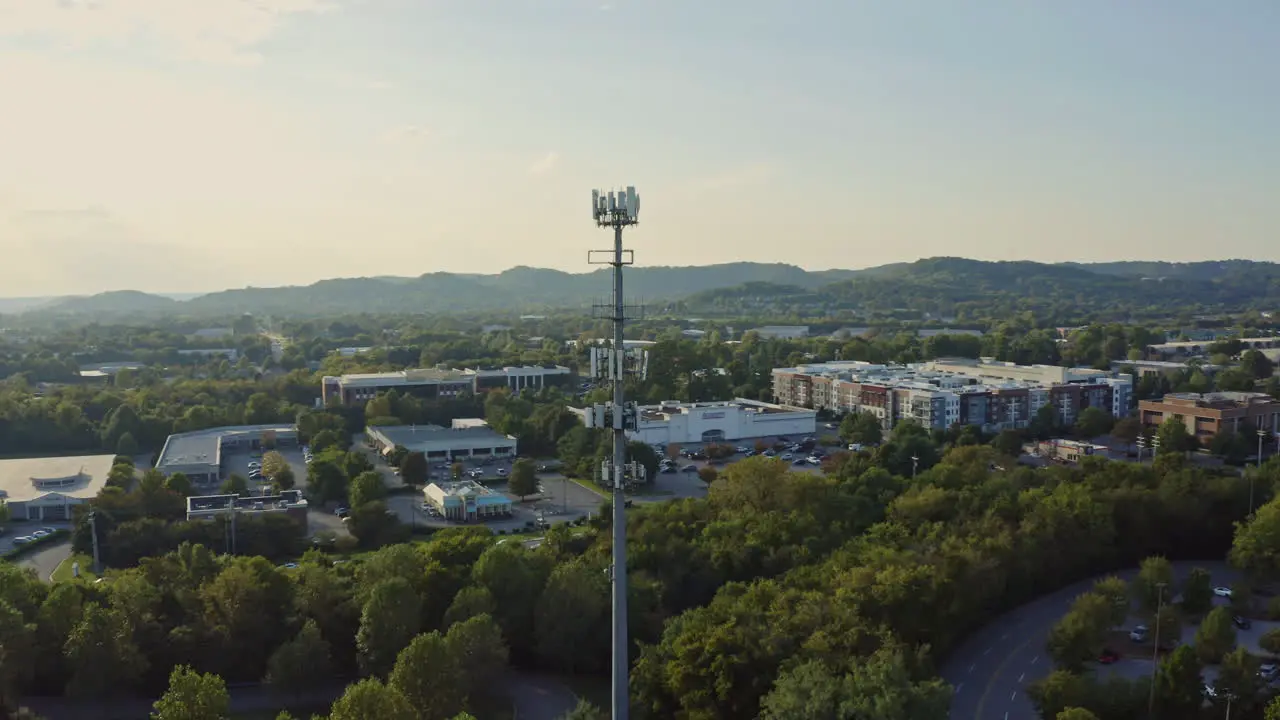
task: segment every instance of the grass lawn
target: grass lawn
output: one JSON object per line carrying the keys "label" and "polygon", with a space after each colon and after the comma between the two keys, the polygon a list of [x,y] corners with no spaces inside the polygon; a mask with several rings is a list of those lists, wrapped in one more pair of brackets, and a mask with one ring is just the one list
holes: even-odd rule
{"label": "grass lawn", "polygon": [[93,582],[97,577],[92,570],[93,562],[91,557],[83,554],[75,554],[62,561],[52,574],[52,582],[65,582],[73,580],[73,564],[78,562],[80,567],[80,578],[87,582]]}

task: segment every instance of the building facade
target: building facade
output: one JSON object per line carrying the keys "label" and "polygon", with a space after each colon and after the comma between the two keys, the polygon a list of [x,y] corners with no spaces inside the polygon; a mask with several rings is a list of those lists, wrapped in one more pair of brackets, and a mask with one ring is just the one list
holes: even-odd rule
{"label": "building facade", "polygon": [[[628,431],[628,438],[653,445],[689,444],[732,441],[782,436],[807,436],[816,433],[816,413],[812,410],[741,399],[726,402],[682,403],[673,401],[640,407],[636,429]],[[569,408],[585,421],[588,410]]]}
{"label": "building facade", "polygon": [[945,429],[957,424],[978,426],[989,432],[1026,427],[1044,406],[1052,405],[1060,423],[1072,424],[1084,408],[1097,407],[1118,418],[1128,414],[1132,398],[1133,378],[1126,374],[1087,369],[1050,366],[1021,366],[1011,363],[965,360],[943,360],[909,365],[842,362],[821,363],[772,370],[773,400],[786,405],[840,413],[867,412],[879,418],[886,429],[907,418],[933,429]]}
{"label": "building facade", "polygon": [[1280,432],[1280,402],[1263,393],[1240,392],[1201,393],[1170,393],[1159,399],[1139,401],[1140,419],[1145,426],[1156,427],[1169,418],[1182,418],[1188,430],[1202,445],[1207,444],[1217,434],[1224,431],[1237,432],[1247,427],[1272,433]]}
{"label": "building facade", "polygon": [[505,518],[511,515],[513,503],[510,498],[489,489],[478,483],[469,481],[457,481],[448,483],[431,483],[424,490],[424,501],[437,509],[445,519],[462,522],[471,522]]}
{"label": "building facade", "polygon": [[155,467],[166,476],[181,472],[196,484],[209,484],[221,479],[225,455],[240,452],[249,452],[277,447],[289,447],[298,445],[298,431],[294,425],[262,425],[225,427],[172,435],[167,438]]}
{"label": "building facade", "polygon": [[260,515],[265,514],[282,514],[297,520],[304,529],[307,523],[308,503],[300,490],[286,490],[277,495],[261,496],[218,495],[204,496],[194,496],[187,498],[187,520],[205,519],[234,514]]}
{"label": "building facade", "polygon": [[518,366],[498,368],[462,369],[434,368],[405,370],[396,372],[326,376],[322,379],[322,400],[324,404],[345,404],[364,403],[382,393],[394,390],[400,393],[430,398],[443,397],[454,397],[463,392],[478,393],[498,388],[507,388],[514,392],[568,384],[572,378],[572,370],[562,366],[549,365],[545,366]]}
{"label": "building facade", "polygon": [[114,461],[114,455],[9,459],[0,461],[0,500],[6,504],[13,519],[26,520],[60,521],[72,519],[72,507],[92,500],[105,486],[107,478]]}
{"label": "building facade", "polygon": [[490,458],[514,458],[517,451],[517,438],[494,431],[485,424],[464,423],[448,428],[432,425],[410,426],[383,426],[366,428],[366,443],[382,455],[390,455],[398,445],[412,452],[421,452],[430,460],[447,461]]}

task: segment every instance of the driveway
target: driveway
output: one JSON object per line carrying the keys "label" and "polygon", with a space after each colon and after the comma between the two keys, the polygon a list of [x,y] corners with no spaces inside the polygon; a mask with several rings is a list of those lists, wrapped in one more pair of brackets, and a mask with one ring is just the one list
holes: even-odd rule
{"label": "driveway", "polygon": [[[941,676],[952,685],[954,693],[949,717],[953,720],[1020,720],[1038,717],[1025,691],[1027,685],[1048,675],[1055,668],[1044,647],[1049,631],[1068,610],[1076,597],[1092,588],[1095,578],[1076,583],[1017,608],[979,630],[952,653],[944,665]],[[1173,563],[1179,581],[1194,567],[1202,567],[1213,573],[1213,583],[1231,585],[1237,575],[1222,562],[1187,562]],[[1118,662],[1110,672],[1132,676],[1150,675],[1150,661],[1135,660]],[[1137,575],[1136,568],[1109,574],[1130,581]],[[1192,638],[1196,628],[1189,627]]]}
{"label": "driveway", "polygon": [[52,574],[62,562],[71,555],[71,542],[70,539],[53,544],[44,546],[19,560],[17,564],[34,569],[40,579],[47,582]]}

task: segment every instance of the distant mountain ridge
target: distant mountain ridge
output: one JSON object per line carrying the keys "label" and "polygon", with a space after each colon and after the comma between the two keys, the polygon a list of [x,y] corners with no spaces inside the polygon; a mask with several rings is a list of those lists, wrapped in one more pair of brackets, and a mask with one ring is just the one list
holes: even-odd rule
{"label": "distant mountain ridge", "polygon": [[[883,308],[909,308],[947,314],[976,303],[1063,302],[1063,297],[1096,308],[1125,304],[1182,303],[1226,308],[1280,300],[1280,264],[1242,260],[1172,263],[1140,261],[1048,264],[1027,261],[1009,262],[940,257],[857,270],[808,271],[789,264],[737,263],[682,267],[633,267],[626,272],[627,297],[653,304],[681,300],[690,310],[732,302],[732,298],[803,298],[807,302]],[[520,266],[492,275],[435,272],[416,277],[329,278],[306,286],[231,289],[183,299],[133,291],[119,291],[84,297],[51,299],[24,310],[30,313],[69,315],[118,315],[179,314],[195,316],[252,313],[291,315],[327,315],[352,312],[429,313],[581,307],[610,296],[610,270],[576,273]]]}

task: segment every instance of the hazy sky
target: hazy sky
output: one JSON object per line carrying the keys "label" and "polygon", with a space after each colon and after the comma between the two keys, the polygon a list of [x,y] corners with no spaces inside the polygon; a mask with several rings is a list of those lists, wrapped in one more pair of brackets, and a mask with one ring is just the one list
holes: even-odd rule
{"label": "hazy sky", "polygon": [[310,282],[323,277],[446,271],[493,272],[521,264],[585,271],[587,251],[611,242],[587,214],[591,188],[634,183],[643,197],[642,225],[629,236],[640,264],[698,264],[739,260],[790,262],[807,268],[860,267],[938,255],[1041,260],[1280,258],[1280,3],[1275,0],[933,0],[0,0],[0,296],[43,295],[127,288],[175,292]]}

